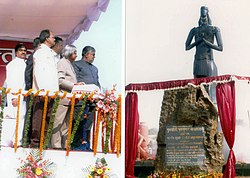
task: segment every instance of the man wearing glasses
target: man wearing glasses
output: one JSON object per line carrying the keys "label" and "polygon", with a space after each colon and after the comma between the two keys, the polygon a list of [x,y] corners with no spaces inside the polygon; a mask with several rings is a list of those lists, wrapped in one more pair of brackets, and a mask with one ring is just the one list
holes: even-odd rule
{"label": "man wearing glasses", "polygon": [[[34,73],[32,86],[34,90],[41,90],[53,92],[58,91],[59,87],[57,73],[57,69],[56,65],[55,56],[51,48],[51,47],[55,45],[55,38],[53,32],[47,29],[41,31],[39,38],[40,38],[41,45],[36,51],[33,56],[33,71]],[[34,98],[33,115],[32,119],[32,123],[31,142],[30,147],[38,147],[40,142],[41,125],[43,116],[44,98],[45,97],[39,96]],[[47,108],[46,118],[45,131],[45,138],[46,135],[54,101],[53,99],[49,98]]]}

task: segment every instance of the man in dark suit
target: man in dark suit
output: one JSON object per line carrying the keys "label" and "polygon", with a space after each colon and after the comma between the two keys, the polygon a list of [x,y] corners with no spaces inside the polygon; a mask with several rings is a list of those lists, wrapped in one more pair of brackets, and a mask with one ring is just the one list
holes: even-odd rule
{"label": "man in dark suit", "polygon": [[[36,50],[37,50],[40,45],[40,39],[41,38],[37,37],[33,40],[33,47],[34,51],[33,52],[28,58],[26,62],[27,65],[25,69],[25,90],[28,90],[32,88],[33,76],[33,55]],[[29,128],[25,128],[23,129],[23,137],[25,137],[27,138],[26,143],[23,142],[23,146],[25,147],[28,146],[24,144],[28,144],[29,144],[31,135],[31,122],[29,124],[29,126],[27,125]],[[26,99],[26,108],[27,108],[25,116],[25,123],[26,123],[27,122],[27,118],[29,107],[30,96],[24,99]],[[26,136],[25,134],[25,130],[28,129],[28,132]],[[31,114],[33,109],[32,108],[30,108],[32,109],[31,112]],[[30,117],[30,122],[31,121],[32,117],[31,119]],[[25,127],[26,127],[26,124],[25,125]],[[32,116],[32,114],[30,115]],[[23,140],[24,142],[24,139]]]}
{"label": "man in dark suit", "polygon": [[[77,61],[73,61],[73,66],[76,73],[77,81],[77,82],[81,82],[85,84],[94,84],[100,88],[101,87],[99,81],[98,71],[97,67],[92,64],[94,62],[96,50],[93,47],[89,46],[85,46],[82,51],[82,59]],[[88,103],[85,109],[83,117],[83,124],[80,124],[84,127],[83,128],[79,128],[78,130],[82,136],[82,141],[80,145],[77,149],[80,150],[90,150],[89,143],[90,145],[89,139],[90,141],[90,133],[93,122],[94,116],[94,112],[91,111],[96,107],[92,103]],[[76,115],[77,113],[77,107],[76,109]]]}
{"label": "man in dark suit", "polygon": [[34,51],[28,58],[26,62],[27,65],[25,71],[25,90],[28,90],[32,88],[33,76],[33,55],[34,53],[40,45],[40,39],[41,38],[37,37],[33,40],[33,45]]}
{"label": "man in dark suit", "polygon": [[97,67],[92,64],[94,62],[95,56],[95,52],[96,52],[94,48],[90,46],[87,46],[83,48],[82,53],[82,59],[74,62],[73,63],[74,68],[76,73],[78,83],[79,82],[83,82],[86,84],[94,84],[98,86],[100,88],[99,78],[98,75],[98,71]]}

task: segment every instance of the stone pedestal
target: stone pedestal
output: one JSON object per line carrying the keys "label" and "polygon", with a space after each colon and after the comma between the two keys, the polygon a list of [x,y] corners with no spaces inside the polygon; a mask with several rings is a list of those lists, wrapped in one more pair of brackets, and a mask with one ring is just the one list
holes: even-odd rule
{"label": "stone pedestal", "polygon": [[182,89],[169,90],[165,91],[162,104],[161,113],[159,124],[159,130],[157,138],[158,147],[155,165],[156,170],[167,171],[183,170],[185,173],[190,172],[194,173],[213,172],[221,172],[224,161],[224,157],[222,153],[222,133],[218,133],[217,129],[218,123],[218,117],[217,108],[210,99],[206,90],[203,86],[195,88],[191,85],[186,88]]}

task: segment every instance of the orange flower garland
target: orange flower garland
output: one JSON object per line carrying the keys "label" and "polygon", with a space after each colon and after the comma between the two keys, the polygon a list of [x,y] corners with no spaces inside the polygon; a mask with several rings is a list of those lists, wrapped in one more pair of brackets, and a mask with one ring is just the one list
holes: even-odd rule
{"label": "orange flower garland", "polygon": [[93,150],[94,143],[95,139],[94,141],[95,136],[96,122],[96,117],[98,112],[95,107],[94,114],[93,125],[92,138],[92,148]]}
{"label": "orange flower garland", "polygon": [[37,90],[37,91],[34,95],[34,97],[38,96],[38,94],[39,94],[41,90]]}
{"label": "orange flower garland", "polygon": [[41,129],[40,144],[39,151],[40,149],[40,154],[42,153],[43,149],[44,136],[45,126],[47,112],[48,98],[49,91],[47,91],[45,96],[43,97],[45,97],[44,104],[44,108],[42,122]]}
{"label": "orange flower garland", "polygon": [[122,109],[121,104],[122,106],[121,99],[121,95],[119,95],[118,100],[117,98],[118,104],[117,119],[115,129],[115,147],[118,158],[120,156],[121,146],[121,107]]}
{"label": "orange flower garland", "polygon": [[52,99],[54,99],[58,96],[59,92],[60,91],[56,91],[54,95],[51,96]]}
{"label": "orange flower garland", "polygon": [[66,143],[66,156],[67,156],[69,155],[70,145],[71,132],[72,128],[73,116],[74,112],[75,100],[76,93],[74,93],[71,99],[71,106],[70,115],[69,126],[68,131],[68,135]]}
{"label": "orange flower garland", "polygon": [[18,102],[17,111],[16,120],[15,135],[14,149],[15,153],[17,149],[18,137],[18,130],[19,122],[20,108],[20,100],[21,94],[20,96],[21,92],[22,89],[19,89],[18,96]]}
{"label": "orange flower garland", "polygon": [[85,96],[85,93],[83,92],[78,100],[82,100]]}
{"label": "orange flower garland", "polygon": [[101,135],[102,139],[101,143],[102,147],[102,152],[104,152],[104,148],[105,136],[105,132],[107,124],[107,115],[102,121],[102,130]]}
{"label": "orange flower garland", "polygon": [[6,94],[7,94],[11,91],[11,87],[10,89],[9,87],[5,93]]}
{"label": "orange flower garland", "polygon": [[29,89],[27,93],[22,95],[25,97],[27,97],[32,93],[33,89]]}
{"label": "orange flower garland", "polygon": [[64,93],[60,98],[62,99],[66,97],[67,93],[65,90]]}

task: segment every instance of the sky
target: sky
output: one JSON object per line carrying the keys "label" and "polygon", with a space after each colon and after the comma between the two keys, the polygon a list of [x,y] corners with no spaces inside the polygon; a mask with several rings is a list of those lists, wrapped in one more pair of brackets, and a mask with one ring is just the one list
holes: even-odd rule
{"label": "sky", "polygon": [[[125,71],[126,75],[125,80],[127,86],[130,83],[138,83],[157,82],[184,79],[189,79],[193,78],[193,63],[195,48],[185,52],[185,42],[189,32],[193,27],[197,27],[200,14],[200,7],[206,5],[209,9],[209,14],[212,21],[212,25],[220,28],[223,44],[223,52],[214,51],[214,59],[217,66],[219,75],[232,74],[230,75],[250,76],[250,56],[247,54],[250,49],[250,12],[249,10],[250,4],[249,0],[163,0],[154,0],[153,2],[149,0],[126,0],[126,50]],[[147,121],[149,126],[158,127],[163,91],[156,91],[138,92],[140,117],[141,121]]]}
{"label": "sky", "polygon": [[88,32],[82,32],[80,36],[73,44],[77,47],[78,51],[78,55],[77,60],[81,59],[81,52],[84,46],[88,45],[93,46],[96,50],[96,56],[95,60],[93,64],[98,68],[99,76],[99,80],[102,87],[111,90],[113,85],[117,84],[116,88],[118,95],[122,90],[122,86],[124,82],[123,75],[124,77],[124,63],[123,65],[124,59],[122,53],[123,42],[122,41],[123,36],[122,35],[123,30],[122,29],[122,1],[118,0],[110,0],[108,7],[106,11],[102,13],[98,21],[93,23],[90,28]]}

